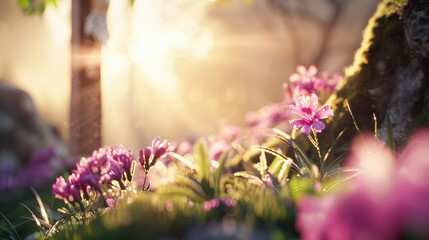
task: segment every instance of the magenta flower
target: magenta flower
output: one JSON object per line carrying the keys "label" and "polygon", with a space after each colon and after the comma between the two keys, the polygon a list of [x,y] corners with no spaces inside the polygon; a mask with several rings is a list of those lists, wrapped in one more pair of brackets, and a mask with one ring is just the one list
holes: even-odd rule
{"label": "magenta flower", "polygon": [[163,157],[167,152],[171,151],[170,144],[165,138],[162,142],[159,136],[152,141],[152,143],[151,147],[147,147],[143,150],[144,149],[140,149],[139,156],[139,161],[145,170],[145,173],[149,171],[150,167],[154,166],[159,158]]}
{"label": "magenta flower", "polygon": [[118,163],[114,161],[109,161],[109,163],[107,164],[105,172],[100,179],[102,183],[109,183],[114,180],[121,182],[122,176],[122,169],[119,163]]}
{"label": "magenta flower", "polygon": [[132,181],[132,174],[131,172],[133,157],[132,151],[127,150],[120,144],[113,147],[110,147],[108,150],[113,161],[117,163],[118,163],[122,170],[124,170],[128,181]]}
{"label": "magenta flower", "polygon": [[306,135],[309,135],[312,127],[316,132],[321,132],[325,128],[325,124],[319,120],[321,119],[325,119],[333,115],[333,111],[329,105],[326,105],[319,109],[317,109],[318,105],[318,98],[315,94],[311,94],[310,99],[308,103],[303,94],[296,94],[296,105],[290,105],[289,108],[291,112],[299,115],[302,119],[296,119],[289,121],[293,129],[298,129],[302,127],[301,132]]}
{"label": "magenta flower", "polygon": [[295,82],[299,81],[303,82],[307,82],[311,80],[311,78],[315,77],[318,71],[317,67],[313,65],[310,65],[307,70],[304,66],[301,65],[298,65],[296,68],[297,73],[292,74],[289,79],[290,79],[291,82]]}
{"label": "magenta flower", "polygon": [[64,201],[74,202],[80,200],[80,194],[78,188],[74,185],[69,182],[66,182],[64,178],[61,176],[56,179],[56,183],[52,185],[52,191],[55,197]]}

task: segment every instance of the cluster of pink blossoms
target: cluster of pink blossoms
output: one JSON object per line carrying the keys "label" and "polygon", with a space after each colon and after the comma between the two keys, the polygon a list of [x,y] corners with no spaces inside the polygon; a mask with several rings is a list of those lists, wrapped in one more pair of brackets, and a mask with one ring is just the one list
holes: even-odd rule
{"label": "cluster of pink blossoms", "polygon": [[127,150],[122,145],[118,145],[107,149],[101,148],[93,152],[92,156],[87,158],[83,157],[76,164],[76,169],[72,170],[72,174],[69,176],[67,181],[61,176],[57,178],[55,183],[52,186],[52,191],[56,197],[66,202],[76,202],[81,200],[82,198],[89,199],[89,194],[93,191],[100,194],[102,190],[102,185],[108,185],[112,183],[112,181],[117,181],[123,189],[125,180],[131,181],[133,176],[132,169],[132,152]]}
{"label": "cluster of pink blossoms", "polygon": [[307,70],[303,65],[299,65],[296,69],[297,73],[292,74],[289,79],[291,84],[284,84],[285,95],[287,99],[299,93],[303,94],[307,96],[311,94],[326,95],[330,95],[335,88],[338,84],[343,78],[342,76],[336,73],[332,75],[327,72],[323,72],[320,77],[316,76],[318,72],[317,67],[313,65],[309,66]]}

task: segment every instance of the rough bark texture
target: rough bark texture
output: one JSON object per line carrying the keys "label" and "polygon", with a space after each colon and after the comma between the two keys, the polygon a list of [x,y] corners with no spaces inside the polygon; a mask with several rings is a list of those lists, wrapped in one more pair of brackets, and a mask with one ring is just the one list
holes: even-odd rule
{"label": "rough bark texture", "polygon": [[341,141],[348,143],[357,132],[350,115],[345,108],[347,100],[361,130],[374,132],[373,112],[376,116],[378,122],[380,138],[386,139],[386,115],[390,114],[396,145],[401,147],[416,129],[425,125],[429,122],[429,89],[429,0],[412,0],[408,1],[386,0],[379,5],[364,32],[364,37],[360,48],[356,53],[353,65],[346,69],[345,81],[327,102],[332,106],[335,115],[327,121],[327,127],[320,137],[322,149],[327,149],[341,130],[348,128]]}

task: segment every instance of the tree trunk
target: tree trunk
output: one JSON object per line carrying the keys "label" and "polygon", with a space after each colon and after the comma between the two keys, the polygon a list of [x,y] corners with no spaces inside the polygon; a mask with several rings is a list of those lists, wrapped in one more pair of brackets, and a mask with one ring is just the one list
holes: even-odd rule
{"label": "tree trunk", "polygon": [[379,4],[377,11],[371,19],[364,32],[364,38],[360,48],[356,53],[353,65],[346,69],[345,81],[334,95],[329,98],[328,102],[334,110],[334,117],[328,119],[326,131],[320,135],[322,149],[327,150],[341,130],[347,129],[342,141],[348,143],[357,132],[351,117],[347,112],[346,103],[348,101],[357,123],[361,130],[374,132],[374,124],[373,113],[377,117],[380,138],[386,140],[386,119],[388,113],[392,123],[395,141],[397,146],[402,147],[415,130],[429,122],[429,58],[429,0],[412,0],[401,3],[395,0],[386,0]]}
{"label": "tree trunk", "polygon": [[99,148],[101,144],[101,100],[100,77],[100,54],[101,44],[90,36],[84,34],[84,27],[85,21],[91,10],[91,1],[87,0],[72,0],[72,80],[71,107],[70,136],[71,134],[70,146],[72,154],[78,155],[83,154],[89,154],[95,149]]}

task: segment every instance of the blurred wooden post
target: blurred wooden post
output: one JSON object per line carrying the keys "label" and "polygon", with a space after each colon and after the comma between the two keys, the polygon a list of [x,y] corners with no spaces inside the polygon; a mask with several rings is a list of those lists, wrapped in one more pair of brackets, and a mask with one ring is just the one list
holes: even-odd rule
{"label": "blurred wooden post", "polygon": [[101,97],[100,74],[100,56],[101,44],[90,36],[84,35],[84,27],[85,21],[91,10],[91,1],[87,0],[72,0],[72,35],[71,39],[72,53],[72,75],[71,98],[70,133],[70,146],[72,154],[77,155],[88,154],[101,146]]}

